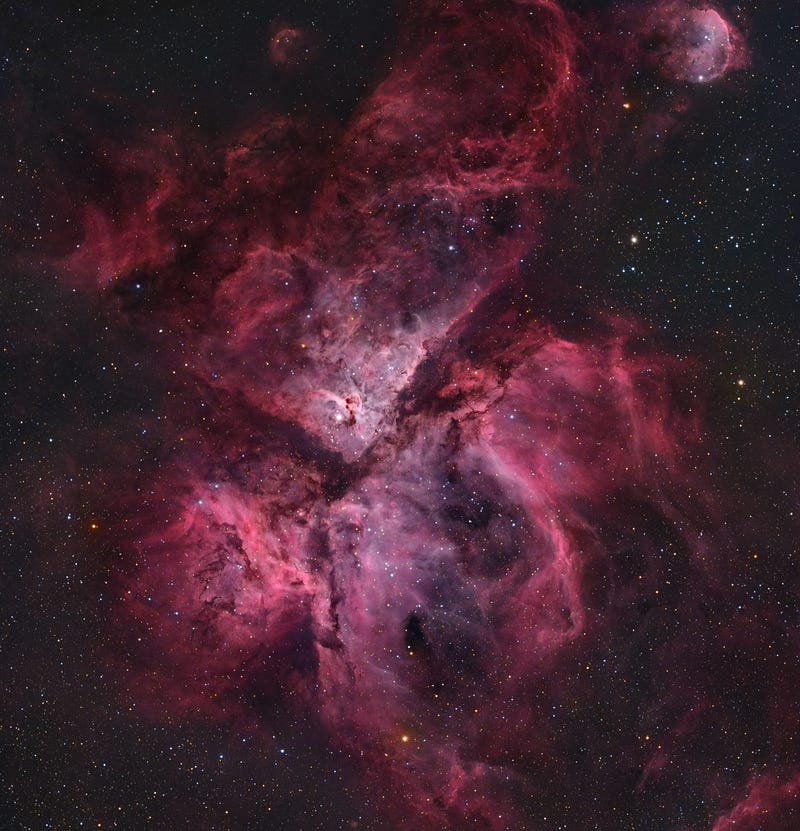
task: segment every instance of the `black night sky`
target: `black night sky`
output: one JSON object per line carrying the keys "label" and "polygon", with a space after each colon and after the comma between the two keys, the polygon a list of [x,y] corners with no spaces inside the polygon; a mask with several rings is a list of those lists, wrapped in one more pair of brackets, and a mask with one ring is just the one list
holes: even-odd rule
{"label": "black night sky", "polygon": [[3,405],[0,504],[0,830],[241,831],[796,831],[800,826],[800,460],[797,62],[800,10],[790,2],[708,0],[409,0],[405,2],[37,2],[9,4],[0,36],[0,334]]}

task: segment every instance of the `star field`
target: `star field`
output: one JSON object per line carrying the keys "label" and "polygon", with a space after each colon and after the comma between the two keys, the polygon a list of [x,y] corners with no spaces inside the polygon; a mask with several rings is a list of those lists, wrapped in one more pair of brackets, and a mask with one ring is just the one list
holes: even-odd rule
{"label": "star field", "polygon": [[308,3],[12,5],[0,44],[2,110],[0,333],[3,373],[0,598],[0,829],[208,829],[580,831],[791,831],[798,826],[800,587],[797,576],[798,256],[796,235],[797,9],[752,3],[503,1],[425,2],[384,6]]}

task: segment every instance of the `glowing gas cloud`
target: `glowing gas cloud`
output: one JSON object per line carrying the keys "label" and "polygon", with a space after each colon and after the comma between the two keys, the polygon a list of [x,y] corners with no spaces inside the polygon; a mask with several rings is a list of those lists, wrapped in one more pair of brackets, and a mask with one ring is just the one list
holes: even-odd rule
{"label": "glowing gas cloud", "polygon": [[[762,807],[786,803],[797,787],[788,752],[755,779],[729,758],[742,739],[736,724],[740,687],[717,670],[720,654],[745,657],[768,638],[762,622],[742,619],[725,624],[726,601],[718,579],[728,553],[715,525],[715,502],[700,464],[704,427],[691,367],[649,345],[646,325],[598,310],[564,332],[536,306],[537,286],[558,287],[558,268],[530,269],[525,256],[549,235],[550,206],[573,191],[572,162],[596,158],[595,146],[618,127],[598,101],[585,23],[553,0],[442,2],[413,2],[392,68],[334,139],[301,120],[268,114],[216,148],[200,148],[178,130],[121,152],[118,172],[125,196],[112,213],[100,202],[84,217],[85,239],[63,264],[82,284],[107,294],[131,325],[163,332],[176,356],[163,370],[182,377],[178,401],[159,423],[166,451],[157,475],[139,484],[125,511],[116,615],[131,691],[152,713],[198,714],[263,728],[265,743],[274,719],[308,718],[326,740],[349,751],[371,787],[385,795],[386,828],[475,829],[617,828],[621,810],[638,829],[756,829]],[[629,12],[635,27],[624,56],[676,82],[720,80],[742,60],[741,36],[721,8],[708,4],[668,3]],[[271,39],[273,61],[291,64],[302,34],[282,24]],[[776,702],[765,688],[749,705],[766,726]]]}

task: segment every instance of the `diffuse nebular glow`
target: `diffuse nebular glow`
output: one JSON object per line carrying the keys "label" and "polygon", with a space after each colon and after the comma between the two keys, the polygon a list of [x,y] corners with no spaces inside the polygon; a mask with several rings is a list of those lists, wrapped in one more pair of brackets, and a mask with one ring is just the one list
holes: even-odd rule
{"label": "diffuse nebular glow", "polygon": [[[506,3],[414,3],[400,57],[332,145],[325,145],[306,123],[268,116],[221,149],[199,153],[175,171],[176,137],[137,150],[153,182],[112,220],[98,207],[87,216],[87,238],[66,265],[101,289],[133,272],[152,282],[152,305],[139,323],[165,319],[186,345],[183,444],[150,487],[160,515],[131,517],[123,544],[134,567],[120,581],[119,632],[136,631],[134,694],[158,707],[266,725],[276,713],[309,713],[336,745],[351,749],[375,787],[385,792],[392,828],[545,829],[541,805],[572,822],[588,815],[610,830],[615,803],[632,793],[677,787],[683,767],[699,777],[700,755],[686,737],[698,705],[711,725],[725,721],[725,697],[691,656],[687,638],[699,617],[713,551],[712,498],[701,496],[699,409],[688,388],[692,368],[647,346],[645,328],[621,315],[594,314],[581,336],[560,332],[525,295],[529,281],[557,281],[559,274],[523,272],[519,262],[547,231],[547,204],[571,189],[570,161],[591,156],[592,132],[578,21],[552,0],[518,0]],[[564,708],[585,716],[601,705],[587,674],[615,643],[630,662],[645,636],[651,650],[643,665],[677,663],[680,682],[667,691],[632,684],[616,694],[636,698],[661,735],[657,744],[633,730],[615,735],[621,776],[611,776],[552,716]],[[716,6],[670,3],[636,14],[638,60],[681,82],[719,79],[738,62],[739,35]],[[704,828],[748,827],[753,792],[778,803],[796,786],[777,768],[751,783],[732,781],[710,800]],[[269,44],[274,63],[299,62],[303,33],[281,23]],[[683,618],[666,622],[665,604],[681,603]],[[597,131],[616,127],[598,114]],[[184,427],[191,407],[203,417]]]}

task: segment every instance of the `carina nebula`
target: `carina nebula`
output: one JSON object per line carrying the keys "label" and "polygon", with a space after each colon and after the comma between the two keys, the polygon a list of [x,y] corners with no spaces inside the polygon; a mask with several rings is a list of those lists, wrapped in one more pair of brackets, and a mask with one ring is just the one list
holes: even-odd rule
{"label": "carina nebula", "polygon": [[[419,2],[410,4],[389,72],[336,132],[307,119],[268,112],[212,147],[181,128],[106,152],[115,182],[113,198],[100,195],[82,216],[83,238],[59,266],[170,355],[152,371],[174,386],[152,427],[161,447],[158,466],[119,478],[108,500],[119,520],[114,574],[117,663],[133,699],[154,718],[209,718],[272,741],[274,724],[304,722],[347,756],[385,815],[383,829],[530,831],[561,828],[780,831],[798,795],[800,776],[794,739],[800,672],[785,660],[798,645],[780,641],[774,677],[745,683],[746,667],[772,643],[776,621],[737,606],[725,587],[729,562],[745,559],[723,521],[725,495],[712,488],[697,364],[665,354],[632,315],[586,306],[554,260],[534,256],[549,237],[553,213],[581,188],[573,171],[601,164],[604,139],[621,134],[626,73],[652,72],[676,83],[721,80],[745,60],[741,36],[722,8],[705,3],[638,4],[601,18],[581,18],[554,0]],[[271,59],[278,65],[300,61],[303,31],[281,22],[272,34]],[[551,297],[573,310],[570,325],[548,318]],[[620,49],[619,19],[632,28]]]}

